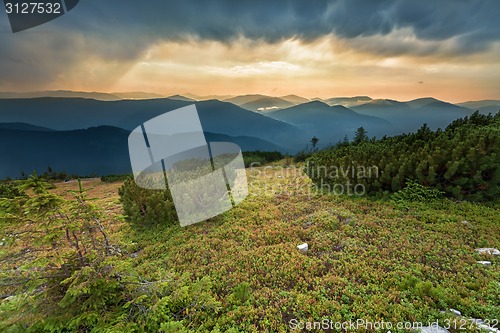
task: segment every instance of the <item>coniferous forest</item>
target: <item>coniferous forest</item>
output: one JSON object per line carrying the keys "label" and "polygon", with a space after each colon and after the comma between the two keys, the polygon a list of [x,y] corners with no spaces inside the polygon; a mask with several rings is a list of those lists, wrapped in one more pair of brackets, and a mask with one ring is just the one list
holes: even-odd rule
{"label": "coniferous forest", "polygon": [[[366,192],[372,195],[386,195],[404,188],[408,181],[415,181],[426,187],[431,187],[443,192],[446,196],[461,200],[486,201],[498,198],[500,194],[500,115],[482,115],[477,112],[472,115],[455,121],[443,130],[431,131],[427,125],[423,125],[416,133],[405,134],[392,137],[385,137],[379,140],[369,140],[366,134],[357,135],[352,143],[341,142],[334,147],[320,152],[311,157],[307,168],[310,177],[319,185],[335,185],[349,180],[353,183],[363,184]],[[350,171],[354,168],[355,172],[337,172],[347,167]],[[365,170],[372,171],[367,175]]]}

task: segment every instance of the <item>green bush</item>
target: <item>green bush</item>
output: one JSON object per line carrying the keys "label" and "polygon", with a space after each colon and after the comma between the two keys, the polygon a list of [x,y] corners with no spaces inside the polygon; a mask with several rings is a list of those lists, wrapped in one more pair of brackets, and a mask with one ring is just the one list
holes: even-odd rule
{"label": "green bush", "polygon": [[252,295],[250,290],[250,286],[247,282],[242,282],[234,288],[234,296],[236,300],[242,304],[246,303],[246,302],[252,298]]}
{"label": "green bush", "polygon": [[103,182],[110,183],[117,182],[121,182],[130,179],[132,179],[132,175],[126,174],[122,175],[106,175],[101,177],[101,181]]}
{"label": "green bush", "polygon": [[0,182],[0,198],[12,199],[16,197],[19,197],[24,195],[24,193],[14,182],[10,181],[2,181],[4,182]]}
{"label": "green bush", "polygon": [[155,190],[145,189],[137,186],[133,179],[127,179],[123,185],[119,190],[120,200],[123,206],[125,214],[129,220],[136,223],[151,224],[157,224],[162,223],[174,225],[177,221],[177,217],[174,204],[169,190]]}
{"label": "green bush", "polygon": [[277,151],[272,151],[268,152],[266,151],[249,151],[247,152],[243,152],[243,156],[245,165],[245,167],[259,166],[267,164],[273,162],[278,161],[284,158],[283,154]]}
{"label": "green bush", "polygon": [[394,193],[391,198],[394,202],[398,203],[417,202],[431,202],[442,198],[443,192],[437,189],[429,187],[424,186],[417,182],[413,180],[409,180],[404,188]]}
{"label": "green bush", "polygon": [[297,163],[306,161],[309,158],[314,154],[310,151],[311,150],[305,149],[297,152],[294,156],[293,161]]}
{"label": "green bush", "polygon": [[66,181],[72,179],[85,178],[89,178],[87,177],[81,177],[75,174],[69,174],[63,171],[62,172],[58,172],[54,170],[49,166],[45,172],[40,177],[47,181],[52,182]]}
{"label": "green bush", "polygon": [[244,156],[244,163],[246,168],[254,167],[258,167],[267,164],[268,162],[264,157],[260,156],[252,155],[248,155],[250,156]]}

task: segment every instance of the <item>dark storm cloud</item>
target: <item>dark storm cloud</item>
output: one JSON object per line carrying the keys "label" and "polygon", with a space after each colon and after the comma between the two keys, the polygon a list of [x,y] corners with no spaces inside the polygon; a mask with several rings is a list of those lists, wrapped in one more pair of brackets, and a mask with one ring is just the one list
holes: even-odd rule
{"label": "dark storm cloud", "polygon": [[[189,38],[220,41],[228,43],[241,36],[273,43],[284,39],[297,38],[306,42],[331,34],[347,39],[377,35],[386,35],[395,30],[405,28],[412,30],[419,40],[443,41],[456,36],[458,43],[452,51],[458,54],[478,53],[485,50],[492,42],[500,40],[500,30],[497,23],[500,10],[500,0],[350,0],[191,0],[151,0],[147,1],[131,0],[85,0],[66,15],[49,23],[24,32],[13,34],[7,30],[5,13],[0,14],[0,83],[11,80],[15,75],[19,79],[31,76],[31,82],[46,81],[48,77],[56,75],[72,62],[80,61],[89,55],[118,62],[136,59],[151,45],[166,40],[183,40]],[[373,47],[369,51],[385,55],[406,53],[416,55],[442,52],[441,48],[421,50],[395,41],[384,44],[383,51]]]}
{"label": "dark storm cloud", "polygon": [[386,34],[398,28],[411,28],[418,38],[425,40],[443,40],[460,35],[465,41],[474,42],[476,49],[500,38],[500,30],[498,26],[498,17],[500,13],[500,0],[401,0],[397,1],[383,0],[339,0],[335,1],[319,0],[270,0],[172,1],[114,1],[88,0],[81,3],[75,13],[72,22],[66,19],[66,28],[93,33],[95,37],[127,33],[146,40],[165,39],[181,39],[187,36],[193,36],[204,39],[227,41],[242,35],[254,39],[261,39],[271,42],[294,37],[306,40],[314,39],[332,33],[341,37],[352,38],[377,34]]}

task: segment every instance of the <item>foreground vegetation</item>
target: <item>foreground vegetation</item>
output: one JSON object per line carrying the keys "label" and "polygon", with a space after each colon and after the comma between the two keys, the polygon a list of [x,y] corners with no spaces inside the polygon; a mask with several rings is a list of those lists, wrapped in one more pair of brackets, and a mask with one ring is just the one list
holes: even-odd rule
{"label": "foreground vegetation", "polygon": [[[179,227],[170,190],[156,191],[139,188],[129,175],[112,175],[107,177],[54,183],[67,175],[51,172],[21,180],[0,182],[0,332],[283,332],[308,329],[349,332],[373,332],[381,321],[395,326],[378,326],[382,331],[403,332],[396,324],[401,323],[408,329],[437,322],[453,332],[478,330],[468,319],[479,318],[496,327],[500,316],[500,272],[498,255],[478,253],[477,248],[500,248],[500,218],[499,117],[475,115],[454,122],[443,131],[431,131],[424,125],[417,133],[370,141],[363,129],[359,129],[352,144],[346,139],[334,147],[316,152],[317,137],[311,140],[313,149],[304,154],[305,163],[293,166],[292,159],[277,152],[252,152],[244,154],[246,166],[274,164],[247,170],[250,194],[239,206],[212,219],[184,228]],[[336,325],[360,321],[372,324],[363,326]],[[308,243],[308,251],[299,251],[297,245]]]}
{"label": "foreground vegetation", "polygon": [[[276,165],[272,168],[256,168],[248,170],[250,196],[236,208],[217,217],[185,228],[152,220],[128,220],[123,214],[118,189],[123,183],[104,183],[97,179],[84,181],[80,189],[78,182],[58,183],[55,189],[46,189],[39,183],[6,191],[2,203],[0,262],[1,275],[0,332],[189,332],[290,332],[290,323],[327,319],[337,322],[360,319],[367,321],[418,322],[460,320],[447,310],[458,309],[464,316],[491,320],[500,318],[500,271],[498,257],[477,254],[474,249],[480,247],[500,247],[500,207],[498,201],[485,205],[429,197],[421,202],[411,195],[419,189],[399,193],[393,200],[383,201],[318,193],[300,167],[285,168]],[[88,250],[79,250],[66,237],[64,230],[69,227]],[[79,209],[69,226],[61,215]],[[295,247],[304,242],[309,243],[309,251],[303,254]],[[107,244],[98,228],[97,221],[107,235]],[[477,260],[490,260],[491,266],[479,265]],[[348,328],[346,332],[374,331]],[[20,200],[31,205],[14,206]],[[37,233],[24,233],[30,228],[36,228]],[[94,235],[96,249],[89,234]]]}

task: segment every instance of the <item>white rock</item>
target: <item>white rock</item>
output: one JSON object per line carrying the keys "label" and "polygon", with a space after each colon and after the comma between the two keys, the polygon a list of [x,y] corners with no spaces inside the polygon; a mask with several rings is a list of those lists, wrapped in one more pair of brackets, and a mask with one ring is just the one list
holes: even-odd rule
{"label": "white rock", "polygon": [[297,246],[297,249],[304,253],[306,253],[308,250],[308,245],[307,243],[303,243],[303,244]]}
{"label": "white rock", "polygon": [[489,261],[477,261],[477,263],[483,265],[487,266],[491,266],[491,262]]}
{"label": "white rock", "polygon": [[450,308],[449,311],[456,315],[456,316],[460,316],[462,315],[460,311]]}
{"label": "white rock", "polygon": [[416,332],[427,333],[450,333],[449,331],[439,326],[426,326],[421,328]]}
{"label": "white rock", "polygon": [[474,250],[476,251],[480,254],[488,254],[497,256],[500,255],[500,250],[499,250],[495,248],[478,248]]}
{"label": "white rock", "polygon": [[481,319],[473,319],[475,318],[469,320],[474,323],[477,327],[490,333],[493,333],[500,332],[500,330],[496,328],[492,327],[488,325]]}
{"label": "white rock", "polygon": [[477,327],[483,330],[485,330],[489,333],[496,333],[500,332],[500,330],[498,329],[482,323],[481,324],[477,324]]}

